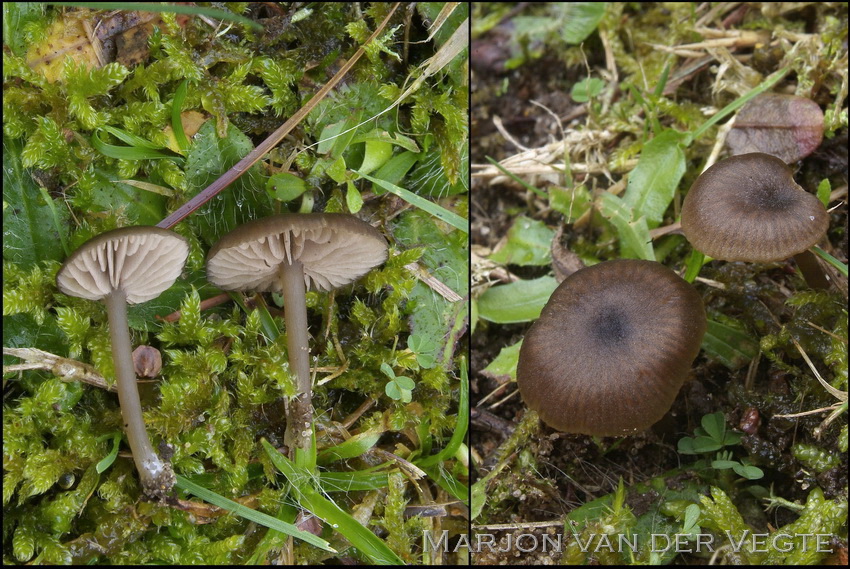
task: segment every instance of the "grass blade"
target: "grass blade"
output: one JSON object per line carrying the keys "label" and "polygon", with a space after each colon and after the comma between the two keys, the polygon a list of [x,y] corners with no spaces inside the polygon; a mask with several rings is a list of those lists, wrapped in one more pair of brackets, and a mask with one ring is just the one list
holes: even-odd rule
{"label": "grass blade", "polygon": [[357,172],[357,174],[377,185],[383,189],[403,199],[412,205],[421,209],[465,233],[469,233],[468,224],[468,220],[408,190],[386,181]]}
{"label": "grass blade", "polygon": [[263,438],[262,444],[274,464],[284,475],[292,486],[294,496],[301,506],[329,524],[375,564],[386,565],[401,565],[405,564],[382,540],[334,503],[323,496],[312,487],[312,477],[308,471],[299,468]]}
{"label": "grass blade", "polygon": [[424,469],[438,464],[454,456],[466,437],[469,419],[469,391],[467,367],[465,358],[462,358],[460,368],[461,378],[458,413],[456,426],[449,442],[446,447],[436,454],[414,461],[414,463]]}
{"label": "grass blade", "polygon": [[284,522],[266,514],[252,509],[226,498],[192,482],[178,474],[176,486],[191,493],[209,503],[227,510],[239,516],[269,528],[297,538],[329,552],[337,553],[328,542],[310,533],[298,529],[295,525]]}

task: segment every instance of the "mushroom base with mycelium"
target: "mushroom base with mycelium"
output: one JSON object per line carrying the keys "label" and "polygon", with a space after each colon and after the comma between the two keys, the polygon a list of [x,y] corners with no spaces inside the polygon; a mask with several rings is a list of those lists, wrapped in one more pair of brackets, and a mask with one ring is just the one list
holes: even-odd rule
{"label": "mushroom base with mycelium", "polygon": [[[140,479],[140,483],[146,494],[160,499],[175,485],[176,478],[170,464],[162,460],[155,451],[149,439],[142,417],[142,410],[132,358],[128,357],[132,352],[127,315],[126,295],[119,289],[103,298],[106,304],[112,345],[113,363],[117,379],[116,386],[124,427]],[[132,378],[132,382],[125,379]]]}
{"label": "mushroom base with mycelium", "polygon": [[56,277],[57,286],[65,294],[86,299],[103,301],[106,305],[118,395],[124,427],[144,492],[151,497],[163,499],[175,484],[175,476],[169,463],[161,459],[155,451],[146,431],[133,363],[131,342],[127,316],[127,304],[136,304],[151,300],[173,285],[181,273],[189,252],[188,242],[182,237],[170,231],[156,227],[138,226],[109,231],[91,239],[78,248],[65,262]]}
{"label": "mushroom base with mycelium", "polygon": [[648,428],[669,410],[697,355],[706,329],[706,317],[701,298],[694,288],[669,269],[658,263],[639,260],[619,260],[605,262],[577,271],[565,279],[554,292],[538,319],[526,333],[520,352],[516,379],[523,399],[547,424],[560,431],[600,436],[624,436]]}

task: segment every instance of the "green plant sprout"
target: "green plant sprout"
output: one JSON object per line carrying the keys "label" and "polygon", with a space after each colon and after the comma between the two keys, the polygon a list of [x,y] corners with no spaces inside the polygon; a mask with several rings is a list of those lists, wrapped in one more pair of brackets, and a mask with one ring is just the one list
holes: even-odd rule
{"label": "green plant sprout", "polygon": [[681,533],[685,535],[689,535],[695,537],[702,533],[702,530],[698,522],[701,511],[699,506],[696,504],[691,504],[686,507]]}
{"label": "green plant sprout", "polygon": [[[684,437],[678,441],[678,451],[683,454],[706,454],[718,451],[724,447],[738,445],[741,441],[741,435],[728,429],[722,411],[703,416],[701,421],[702,427],[697,427],[694,431],[695,437]],[[764,476],[763,470],[751,465],[747,459],[743,459],[739,462],[732,460],[732,451],[722,451],[717,454],[715,459],[709,462],[702,460],[695,463],[695,468],[700,469],[711,468],[717,470],[732,469],[739,475],[749,480],[757,480]]]}
{"label": "green plant sprout", "polygon": [[386,363],[381,363],[381,371],[391,379],[385,386],[385,392],[387,396],[394,400],[409,403],[412,399],[412,391],[415,387],[415,383],[411,378],[404,376],[396,376],[391,366]]}
{"label": "green plant sprout", "polygon": [[704,415],[701,421],[702,427],[697,427],[694,431],[695,437],[683,437],[678,444],[678,451],[683,454],[701,454],[715,451],[727,446],[733,446],[739,444],[741,440],[741,436],[735,432],[727,430],[724,416],[722,412]]}
{"label": "green plant sprout", "polygon": [[763,471],[757,467],[751,465],[749,459],[743,457],[740,462],[732,460],[732,451],[721,451],[717,453],[717,458],[711,461],[711,467],[717,470],[729,469],[730,468],[737,474],[742,477],[749,480],[754,480],[761,479],[764,475]]}
{"label": "green plant sprout", "polygon": [[436,360],[434,356],[434,352],[437,348],[437,344],[431,339],[425,336],[416,334],[412,334],[408,339],[408,349],[412,351],[415,355],[417,363],[423,368],[429,369],[434,367]]}

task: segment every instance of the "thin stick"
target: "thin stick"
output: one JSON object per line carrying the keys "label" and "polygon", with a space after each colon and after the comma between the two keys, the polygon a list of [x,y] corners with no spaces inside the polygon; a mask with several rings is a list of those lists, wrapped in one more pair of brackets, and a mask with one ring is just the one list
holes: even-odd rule
{"label": "thin stick", "polygon": [[[362,45],[355,53],[325,85],[300,109],[287,121],[234,166],[197,195],[159,223],[157,227],[168,229],[177,224],[214,197],[246,172],[267,153],[273,148],[316,107],[341,80],[360,58],[365,51]],[[395,3],[385,18],[365,43],[364,46],[373,41],[384,29],[399,5]]]}

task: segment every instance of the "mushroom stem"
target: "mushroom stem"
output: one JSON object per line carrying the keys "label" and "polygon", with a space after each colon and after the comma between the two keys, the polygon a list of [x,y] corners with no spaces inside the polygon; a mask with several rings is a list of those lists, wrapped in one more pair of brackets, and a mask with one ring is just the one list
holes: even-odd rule
{"label": "mushroom stem", "polygon": [[131,344],[127,314],[126,294],[119,288],[103,298],[107,309],[114,367],[117,380],[117,388],[124,427],[145,494],[161,498],[175,484],[175,477],[170,465],[162,460],[153,449],[145,427],[135,373],[133,368]]}
{"label": "mushroom stem", "polygon": [[311,431],[313,411],[311,397],[312,384],[310,375],[309,354],[310,356],[306,306],[306,289],[303,265],[294,259],[291,263],[283,262],[279,272],[280,283],[284,301],[284,314],[286,329],[288,354],[290,367],[296,376],[296,397],[291,401],[285,436],[285,442],[290,449],[290,456],[294,458],[296,449],[308,450],[311,445]]}
{"label": "mushroom stem", "polygon": [[829,289],[830,284],[827,276],[823,269],[820,265],[814,253],[809,249],[794,255],[794,259],[806,282],[810,288],[824,290]]}

